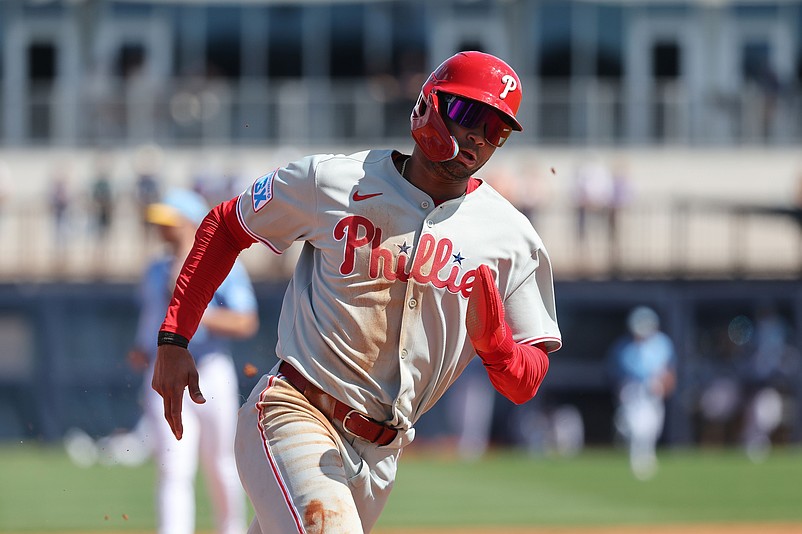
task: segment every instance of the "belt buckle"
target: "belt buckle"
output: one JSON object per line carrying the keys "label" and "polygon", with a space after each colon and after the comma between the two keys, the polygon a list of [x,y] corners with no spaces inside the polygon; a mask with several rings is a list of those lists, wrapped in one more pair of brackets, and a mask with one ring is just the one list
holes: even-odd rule
{"label": "belt buckle", "polygon": [[350,419],[352,415],[356,414],[357,415],[363,415],[355,409],[352,409],[346,413],[342,420],[342,427],[347,433],[352,435],[356,437],[362,437],[352,431],[348,428],[347,424]]}

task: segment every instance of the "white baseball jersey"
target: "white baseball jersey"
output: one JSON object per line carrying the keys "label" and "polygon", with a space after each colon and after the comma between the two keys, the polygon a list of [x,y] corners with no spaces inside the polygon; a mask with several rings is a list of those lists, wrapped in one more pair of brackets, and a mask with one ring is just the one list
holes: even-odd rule
{"label": "white baseball jersey", "polygon": [[551,265],[543,243],[528,219],[485,182],[464,196],[435,205],[428,195],[405,180],[394,166],[392,150],[372,150],[349,155],[318,155],[306,157],[259,178],[239,199],[238,213],[242,226],[257,240],[279,254],[297,240],[305,241],[279,317],[277,355],[302,370],[314,384],[358,410],[407,432],[401,443],[413,439],[412,425],[441,397],[475,355],[464,325],[468,298],[478,265],[487,263],[495,275],[515,342],[544,344],[547,351],[556,350],[562,344],[555,311]]}

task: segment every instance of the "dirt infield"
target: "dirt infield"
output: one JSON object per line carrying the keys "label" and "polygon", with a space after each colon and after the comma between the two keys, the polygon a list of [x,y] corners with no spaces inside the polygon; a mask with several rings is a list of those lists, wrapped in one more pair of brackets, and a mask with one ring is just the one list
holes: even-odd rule
{"label": "dirt infield", "polygon": [[802,523],[771,523],[769,524],[708,524],[654,525],[599,527],[545,527],[535,528],[521,527],[517,528],[509,527],[442,529],[382,529],[375,531],[375,534],[646,534],[795,534],[802,534]]}
{"label": "dirt infield", "polygon": [[[802,523],[777,523],[731,524],[716,524],[641,525],[596,527],[490,527],[472,528],[468,527],[456,528],[385,528],[374,530],[372,534],[802,534]],[[93,531],[93,534],[154,534],[153,531],[108,530],[106,531]],[[39,532],[6,532],[3,534],[79,534],[75,531],[59,531],[50,530]],[[207,531],[197,534],[215,534]]]}
{"label": "dirt infield", "polygon": [[537,528],[521,527],[463,528],[442,528],[378,529],[373,534],[802,534],[802,523],[793,523],[773,524],[689,524],[661,526],[651,525],[603,527],[541,527]]}

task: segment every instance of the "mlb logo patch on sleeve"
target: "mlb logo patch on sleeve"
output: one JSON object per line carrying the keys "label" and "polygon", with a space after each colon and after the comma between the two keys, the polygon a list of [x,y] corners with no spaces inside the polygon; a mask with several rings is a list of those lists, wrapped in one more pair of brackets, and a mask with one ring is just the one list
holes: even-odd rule
{"label": "mlb logo patch on sleeve", "polygon": [[277,169],[265,175],[254,182],[252,190],[252,197],[253,211],[257,212],[267,204],[272,199],[273,193],[273,179],[277,170]]}

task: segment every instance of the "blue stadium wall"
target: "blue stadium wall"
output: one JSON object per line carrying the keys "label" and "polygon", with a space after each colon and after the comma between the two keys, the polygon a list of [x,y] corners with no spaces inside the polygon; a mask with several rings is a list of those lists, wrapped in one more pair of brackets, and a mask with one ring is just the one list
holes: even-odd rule
{"label": "blue stadium wall", "polygon": [[[615,442],[613,418],[614,403],[605,363],[606,350],[624,331],[626,314],[634,305],[651,304],[661,315],[664,328],[676,343],[679,360],[679,387],[669,402],[664,442],[669,445],[697,444],[704,438],[698,415],[698,403],[702,390],[718,372],[726,373],[731,368],[729,360],[749,349],[750,322],[758,311],[771,305],[788,324],[788,346],[797,351],[802,331],[802,291],[797,281],[714,281],[663,280],[657,281],[557,282],[556,293],[564,347],[552,356],[550,373],[535,400],[519,408],[499,396],[495,405],[493,440],[502,445],[519,445],[520,422],[530,412],[548,413],[554,408],[571,404],[582,414],[586,443],[603,445]],[[0,340],[16,340],[0,344],[0,440],[24,440],[59,441],[69,428],[79,427],[95,437],[133,426],[139,416],[138,397],[143,379],[126,364],[126,354],[133,341],[137,317],[136,286],[132,284],[8,284],[0,286]],[[236,345],[235,356],[239,370],[248,362],[265,372],[275,363],[276,326],[285,282],[256,283],[262,324],[258,335]],[[786,393],[792,402],[777,440],[799,442],[802,431],[801,374],[797,368]],[[419,421],[419,441],[444,437],[452,426],[443,401]],[[243,400],[258,379],[240,374]],[[736,420],[726,440],[737,440]]]}

